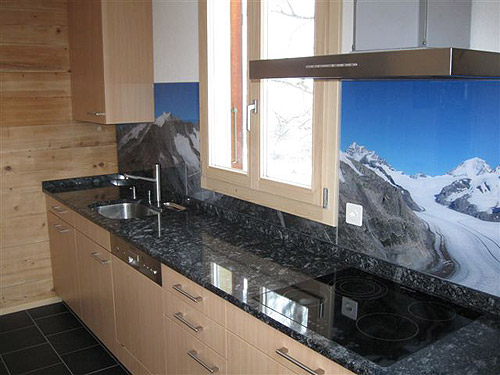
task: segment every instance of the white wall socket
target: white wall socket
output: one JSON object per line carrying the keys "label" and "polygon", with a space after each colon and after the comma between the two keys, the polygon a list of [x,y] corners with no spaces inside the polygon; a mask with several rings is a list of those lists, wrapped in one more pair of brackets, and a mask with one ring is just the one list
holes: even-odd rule
{"label": "white wall socket", "polygon": [[358,226],[362,226],[363,211],[363,207],[360,205],[351,203],[347,203],[346,206],[346,223]]}

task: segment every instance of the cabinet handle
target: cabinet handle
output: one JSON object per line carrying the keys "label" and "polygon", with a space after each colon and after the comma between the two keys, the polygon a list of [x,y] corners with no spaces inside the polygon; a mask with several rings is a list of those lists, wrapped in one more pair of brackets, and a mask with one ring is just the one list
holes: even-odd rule
{"label": "cabinet handle", "polygon": [[258,102],[257,100],[253,100],[252,103],[247,106],[247,119],[246,123],[247,131],[251,131],[251,123],[250,118],[251,120],[251,114],[257,114],[258,112]]}
{"label": "cabinet handle", "polygon": [[184,290],[182,289],[182,285],[180,284],[175,284],[177,285],[173,285],[172,288],[180,293],[192,301],[197,303],[202,301],[204,299],[200,296],[195,297],[190,294]]}
{"label": "cabinet handle", "polygon": [[60,233],[66,233],[70,231],[70,229],[66,229],[64,228],[59,224],[55,224],[53,225],[56,230]]}
{"label": "cabinet handle", "polygon": [[106,113],[104,112],[96,112],[91,111],[87,112],[88,115],[101,116],[106,116]]}
{"label": "cabinet handle", "polygon": [[99,252],[95,252],[90,255],[94,258],[94,259],[102,265],[105,265],[111,262],[110,261],[109,259],[103,259],[99,258]]}
{"label": "cabinet handle", "polygon": [[203,367],[210,373],[213,373],[211,374],[218,372],[218,367],[214,366],[212,366],[212,367],[203,362],[198,356],[196,351],[194,350],[192,350],[187,352],[188,355]]}
{"label": "cabinet handle", "polygon": [[292,357],[288,354],[288,349],[284,347],[281,348],[276,350],[275,353],[279,355],[292,363],[308,373],[312,375],[322,375],[325,373],[323,369],[319,368],[315,370],[313,370],[299,361]]}
{"label": "cabinet handle", "polygon": [[192,330],[197,333],[203,330],[203,327],[201,326],[196,326],[185,319],[183,314],[180,312],[178,312],[173,315],[177,320],[178,320],[184,324],[189,328]]}
{"label": "cabinet handle", "polygon": [[68,213],[68,211],[61,208],[61,206],[52,206],[52,209],[57,212],[57,213],[62,214]]}

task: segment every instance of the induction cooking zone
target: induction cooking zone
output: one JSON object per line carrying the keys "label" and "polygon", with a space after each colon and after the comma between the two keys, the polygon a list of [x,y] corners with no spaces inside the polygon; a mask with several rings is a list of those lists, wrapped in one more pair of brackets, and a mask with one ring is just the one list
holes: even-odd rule
{"label": "induction cooking zone", "polygon": [[353,268],[347,268],[320,278],[308,280],[291,286],[272,291],[265,290],[262,294],[254,298],[263,305],[301,325],[334,341],[379,365],[386,367],[420,350],[477,319],[481,315],[470,310],[397,284],[381,278]]}

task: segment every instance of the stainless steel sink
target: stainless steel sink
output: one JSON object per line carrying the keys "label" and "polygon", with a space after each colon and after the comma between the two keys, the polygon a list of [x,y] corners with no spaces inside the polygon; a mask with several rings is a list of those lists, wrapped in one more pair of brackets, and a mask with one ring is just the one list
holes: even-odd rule
{"label": "stainless steel sink", "polygon": [[99,206],[96,209],[99,214],[105,217],[112,219],[130,219],[140,217],[150,216],[158,214],[158,212],[143,205],[139,203],[131,202],[133,203],[128,202],[124,203],[121,203]]}

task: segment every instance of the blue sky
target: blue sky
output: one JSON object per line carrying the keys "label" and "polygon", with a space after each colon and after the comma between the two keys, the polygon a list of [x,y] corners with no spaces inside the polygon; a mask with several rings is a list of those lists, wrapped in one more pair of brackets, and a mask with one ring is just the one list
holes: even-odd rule
{"label": "blue sky", "polygon": [[199,86],[198,82],[185,82],[180,83],[154,83],[155,117],[157,117],[164,112],[172,112],[174,116],[175,116],[186,122],[199,122],[199,105],[198,94]]}
{"label": "blue sky", "polygon": [[493,168],[500,164],[500,81],[446,80],[398,81],[359,81],[343,82],[342,90],[341,150],[345,150],[354,141],[375,151],[397,169],[409,174],[421,172],[431,175],[438,175],[447,172],[465,160],[476,156],[485,159]]}

